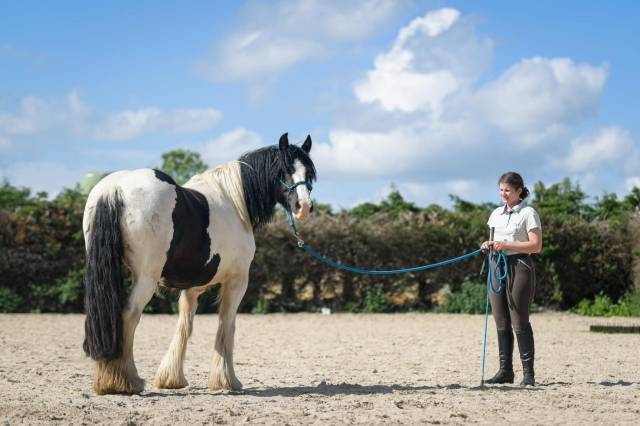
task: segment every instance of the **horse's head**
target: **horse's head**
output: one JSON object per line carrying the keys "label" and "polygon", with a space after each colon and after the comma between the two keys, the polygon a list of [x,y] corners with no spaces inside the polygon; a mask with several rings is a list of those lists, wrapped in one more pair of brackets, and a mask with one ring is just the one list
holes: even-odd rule
{"label": "horse's head", "polygon": [[288,134],[284,133],[279,140],[280,162],[280,169],[278,179],[279,188],[277,201],[284,207],[290,209],[296,220],[305,220],[313,209],[313,204],[310,195],[312,188],[312,182],[316,180],[316,171],[313,163],[309,155],[312,145],[312,141],[309,135],[300,147],[295,145],[290,145],[288,139]]}

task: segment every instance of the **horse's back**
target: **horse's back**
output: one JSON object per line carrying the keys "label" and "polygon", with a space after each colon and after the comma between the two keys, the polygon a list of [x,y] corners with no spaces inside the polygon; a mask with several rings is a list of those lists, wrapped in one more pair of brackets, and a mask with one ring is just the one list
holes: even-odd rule
{"label": "horse's back", "polygon": [[211,182],[195,180],[183,187],[176,184],[171,177],[160,171],[149,169],[114,172],[100,181],[90,193],[85,210],[84,224],[85,236],[87,241],[93,210],[101,197],[110,197],[117,192],[123,203],[121,222],[125,251],[125,261],[135,274],[150,274],[165,286],[184,289],[222,281],[229,274],[236,274],[238,270],[248,270],[255,248],[252,232],[246,230],[234,207],[220,191],[211,191]]}

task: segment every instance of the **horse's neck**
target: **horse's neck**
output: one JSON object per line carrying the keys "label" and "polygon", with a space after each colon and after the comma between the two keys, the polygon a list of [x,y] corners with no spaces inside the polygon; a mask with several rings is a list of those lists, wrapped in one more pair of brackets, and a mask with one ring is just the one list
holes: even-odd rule
{"label": "horse's neck", "polygon": [[196,189],[204,194],[208,199],[221,204],[230,204],[236,211],[240,219],[247,230],[252,229],[252,222],[245,201],[242,180],[240,172],[240,165],[236,162],[231,162],[217,168],[208,170],[195,176],[186,183],[184,187],[190,187]]}

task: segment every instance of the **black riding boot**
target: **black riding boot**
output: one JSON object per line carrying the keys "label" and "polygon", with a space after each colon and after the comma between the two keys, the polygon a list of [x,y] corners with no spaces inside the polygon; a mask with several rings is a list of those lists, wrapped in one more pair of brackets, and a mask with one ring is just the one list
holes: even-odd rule
{"label": "black riding boot", "polygon": [[493,384],[514,383],[514,376],[512,360],[514,341],[513,334],[510,327],[506,330],[502,331],[498,330],[497,335],[498,339],[499,355],[500,367],[498,372],[491,378],[485,381],[486,384]]}
{"label": "black riding boot", "polygon": [[535,354],[533,333],[530,323],[524,332],[516,333],[523,369],[523,379],[520,385],[523,386],[535,386],[534,361],[534,354]]}

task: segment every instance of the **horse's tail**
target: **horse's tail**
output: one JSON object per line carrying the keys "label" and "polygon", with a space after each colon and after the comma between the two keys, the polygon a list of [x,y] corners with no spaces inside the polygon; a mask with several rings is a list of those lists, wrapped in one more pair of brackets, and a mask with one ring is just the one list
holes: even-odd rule
{"label": "horse's tail", "polygon": [[122,354],[123,330],[123,321],[122,316],[124,293],[125,295],[122,271],[124,249],[120,220],[123,208],[123,202],[119,190],[115,190],[108,195],[101,196],[95,206],[86,241],[87,247],[84,282],[85,290],[85,337],[83,348],[86,354],[95,360],[107,360],[119,358]]}

